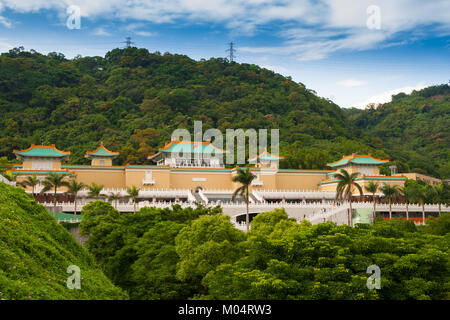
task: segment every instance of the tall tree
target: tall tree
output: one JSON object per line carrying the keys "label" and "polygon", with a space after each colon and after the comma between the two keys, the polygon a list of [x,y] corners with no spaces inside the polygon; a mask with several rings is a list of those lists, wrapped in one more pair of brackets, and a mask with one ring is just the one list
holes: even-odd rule
{"label": "tall tree", "polygon": [[139,189],[134,185],[133,184],[131,188],[127,188],[127,192],[129,197],[133,199],[134,211],[135,214],[136,212],[136,200],[139,194],[140,189]]}
{"label": "tall tree", "polygon": [[364,187],[364,189],[368,192],[372,194],[372,199],[374,208],[373,211],[373,222],[375,222],[376,214],[376,203],[375,194],[377,191],[379,187],[379,183],[376,183],[372,181],[370,181],[369,184]]}
{"label": "tall tree", "polygon": [[416,187],[412,185],[405,184],[403,187],[398,188],[399,194],[405,199],[406,211],[406,220],[409,220],[409,204],[415,199]]}
{"label": "tall tree", "polygon": [[74,220],[76,220],[77,205],[78,195],[79,191],[80,191],[86,187],[86,185],[85,184],[81,182],[77,182],[77,180],[76,179],[72,179],[69,183],[67,193],[74,196]]}
{"label": "tall tree", "polygon": [[237,171],[237,175],[232,178],[232,182],[238,182],[240,185],[234,192],[232,196],[232,200],[233,202],[238,195],[245,200],[246,204],[246,230],[248,233],[249,227],[249,187],[253,181],[256,177],[248,168],[244,169],[240,169]]}
{"label": "tall tree", "polygon": [[422,209],[422,222],[424,226],[425,224],[425,211],[424,207],[427,202],[431,200],[433,195],[432,194],[433,190],[432,189],[429,185],[426,185],[422,186],[418,186],[415,195],[418,202],[421,205]]}
{"label": "tall tree", "polygon": [[101,191],[103,190],[104,186],[93,182],[88,188],[88,196],[92,198],[97,198],[95,199],[101,198]]}
{"label": "tall tree", "polygon": [[349,207],[350,211],[348,217],[348,226],[352,226],[353,209],[352,208],[352,194],[354,187],[358,190],[361,197],[363,196],[363,191],[361,186],[356,182],[356,177],[357,179],[359,173],[355,172],[351,174],[344,169],[340,169],[340,173],[336,173],[334,176],[338,181],[336,188],[336,200],[345,200],[349,201]]}
{"label": "tall tree", "polygon": [[433,187],[432,201],[438,204],[439,217],[441,214],[441,205],[444,204],[448,204],[450,201],[449,197],[449,193],[447,189],[444,184],[442,182],[438,185]]}
{"label": "tall tree", "polygon": [[69,183],[63,179],[68,175],[64,174],[50,173],[43,181],[42,183],[44,187],[41,191],[41,193],[43,193],[53,189],[54,190],[53,199],[54,203],[54,207],[53,211],[55,218],[56,216],[56,207],[57,199],[56,197],[58,188],[64,187],[68,187]]}
{"label": "tall tree", "polygon": [[27,187],[31,187],[32,191],[32,195],[34,199],[35,195],[35,187],[40,184],[40,180],[38,179],[36,174],[35,174],[31,176],[27,176],[25,180],[24,180],[19,183],[20,185],[21,186],[25,188]]}
{"label": "tall tree", "polygon": [[394,198],[398,196],[399,194],[399,190],[397,186],[396,185],[392,185],[385,183],[384,183],[380,190],[383,194],[386,199],[387,197],[389,204],[389,219],[392,219],[392,198]]}

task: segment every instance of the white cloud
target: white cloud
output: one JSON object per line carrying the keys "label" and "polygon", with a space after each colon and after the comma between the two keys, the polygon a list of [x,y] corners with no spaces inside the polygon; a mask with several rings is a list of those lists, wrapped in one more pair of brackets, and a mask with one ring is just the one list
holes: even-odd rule
{"label": "white cloud", "polygon": [[[66,8],[70,5],[79,5],[83,17],[109,19],[131,20],[137,23],[151,22],[156,23],[177,23],[182,20],[194,23],[209,23],[222,24],[235,32],[252,34],[257,32],[267,24],[271,23],[283,30],[279,35],[284,42],[278,47],[240,48],[251,52],[273,52],[294,55],[300,60],[312,60],[323,59],[334,52],[344,50],[365,50],[382,46],[403,45],[394,37],[400,32],[416,33],[412,39],[423,37],[415,31],[420,27],[426,25],[431,26],[440,34],[445,34],[450,28],[450,1],[446,0],[425,1],[421,0],[319,0],[315,1],[307,0],[163,0],[145,1],[141,0],[0,0],[0,12],[2,6],[20,12],[34,12],[45,9],[58,10],[60,18],[64,18]],[[369,30],[366,25],[369,16],[366,10],[371,5],[377,5],[381,11],[381,30]],[[151,35],[139,27],[134,27],[143,34]]]}
{"label": "white cloud", "polygon": [[104,27],[98,27],[100,28],[96,28],[93,32],[93,35],[100,36],[110,36],[112,35],[103,28]]}
{"label": "white cloud", "polygon": [[8,51],[13,48],[14,48],[14,45],[8,42],[7,39],[4,39],[0,38],[0,52],[3,52]]}
{"label": "white cloud", "polygon": [[362,86],[366,84],[366,82],[361,80],[353,79],[347,79],[345,80],[344,80],[337,82],[338,85],[346,87],[353,87]]}
{"label": "white cloud", "polygon": [[156,35],[158,34],[154,32],[142,31],[136,31],[135,34],[140,36],[147,37],[151,37]]}
{"label": "white cloud", "polygon": [[352,104],[351,107],[354,107],[358,108],[363,109],[370,103],[379,104],[390,102],[392,99],[392,95],[395,95],[402,92],[406,94],[410,94],[412,91],[416,90],[420,90],[426,87],[426,85],[424,84],[418,84],[415,86],[409,86],[395,89],[386,91],[368,98],[364,101]]}
{"label": "white cloud", "polygon": [[6,18],[2,16],[0,16],[0,24],[8,28],[11,28],[12,26],[12,25],[11,21]]}
{"label": "white cloud", "polygon": [[145,37],[149,37],[157,35],[157,33],[143,30],[139,30],[147,27],[147,25],[146,23],[136,22],[138,23],[133,23],[126,25],[126,26],[122,28],[127,31],[135,34],[141,36]]}

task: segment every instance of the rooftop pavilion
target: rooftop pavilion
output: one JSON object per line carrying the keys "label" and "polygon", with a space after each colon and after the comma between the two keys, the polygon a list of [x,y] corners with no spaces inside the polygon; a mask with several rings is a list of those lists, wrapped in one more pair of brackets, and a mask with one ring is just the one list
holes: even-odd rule
{"label": "rooftop pavilion", "polygon": [[275,168],[275,169],[279,167],[279,161],[283,159],[284,159],[284,157],[275,155],[270,153],[269,153],[266,148],[262,153],[257,156],[253,158],[248,159],[248,163],[255,164],[255,167],[266,168]]}
{"label": "rooftop pavilion", "polygon": [[379,166],[389,162],[389,160],[384,160],[376,159],[370,155],[358,155],[354,153],[349,156],[343,156],[340,160],[331,163],[327,163],[327,166],[334,168],[338,171],[345,168],[349,173],[358,172],[360,176],[366,175],[369,176],[379,176]]}
{"label": "rooftop pavilion", "polygon": [[218,148],[212,144],[209,140],[205,142],[172,140],[172,141],[162,148],[155,154],[148,157],[148,159],[152,160],[159,166],[184,167],[201,167],[222,168],[224,167],[223,160],[223,155],[229,151]]}
{"label": "rooftop pavilion", "polygon": [[103,144],[103,142],[101,142],[100,146],[95,150],[86,152],[85,157],[86,158],[91,159],[91,165],[94,166],[108,166],[108,167],[112,166],[112,160],[120,154],[117,152],[113,152],[107,149]]}
{"label": "rooftop pavilion", "polygon": [[32,144],[29,148],[22,150],[14,150],[13,152],[18,159],[22,160],[23,164],[23,169],[34,170],[61,170],[61,162],[69,159],[70,152],[62,151],[57,149],[53,143],[51,146],[36,145]]}

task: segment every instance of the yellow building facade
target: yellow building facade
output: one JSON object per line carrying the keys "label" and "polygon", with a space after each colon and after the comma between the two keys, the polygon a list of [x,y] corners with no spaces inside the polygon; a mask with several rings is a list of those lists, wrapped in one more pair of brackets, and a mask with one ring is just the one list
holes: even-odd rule
{"label": "yellow building facade", "polygon": [[[32,145],[27,149],[14,151],[15,156],[22,161],[22,165],[16,165],[12,173],[18,175],[18,183],[30,175],[35,175],[42,180],[50,173],[63,174],[68,179],[74,179],[87,185],[94,183],[100,184],[109,189],[121,189],[133,186],[143,189],[194,189],[199,187],[205,190],[234,190],[238,185],[231,180],[240,168],[225,168],[221,158],[227,151],[216,148],[209,142],[201,142],[196,148],[195,143],[172,141],[154,155],[148,157],[157,164],[153,165],[136,165],[114,166],[112,160],[120,154],[109,150],[102,144],[95,150],[86,152],[86,158],[91,159],[91,165],[68,165],[63,163],[70,158],[70,152],[58,150],[55,146],[44,146]],[[400,185],[404,184],[405,178],[401,176],[383,176],[379,174],[378,166],[387,162],[387,160],[380,160],[367,155],[353,155],[344,157],[340,160],[329,164],[330,170],[278,169],[278,161],[282,159],[265,151],[257,157],[248,160],[256,166],[249,169],[258,177],[252,182],[251,191],[266,190],[291,191],[296,190],[335,191],[337,182],[333,177],[334,173],[342,169],[359,173],[358,182],[363,186],[372,181]],[[200,153],[201,157],[196,157],[196,153]]]}

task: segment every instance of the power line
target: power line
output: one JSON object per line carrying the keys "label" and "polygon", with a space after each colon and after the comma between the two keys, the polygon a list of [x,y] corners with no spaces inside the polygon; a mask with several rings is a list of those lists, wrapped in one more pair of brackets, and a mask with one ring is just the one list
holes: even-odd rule
{"label": "power line", "polygon": [[229,61],[232,62],[234,61],[234,56],[235,58],[234,54],[236,51],[233,46],[233,42],[230,42],[229,45],[229,49],[226,50],[226,52],[229,52]]}

